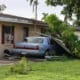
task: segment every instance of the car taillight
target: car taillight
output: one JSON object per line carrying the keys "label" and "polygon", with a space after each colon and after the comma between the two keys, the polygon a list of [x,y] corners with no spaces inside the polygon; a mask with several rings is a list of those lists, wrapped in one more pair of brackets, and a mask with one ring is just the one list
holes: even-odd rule
{"label": "car taillight", "polygon": [[23,49],[32,50],[39,50],[39,46],[38,45],[34,47],[17,47],[14,45],[13,44],[13,48],[19,49]]}
{"label": "car taillight", "polygon": [[39,46],[34,46],[36,47],[24,47],[24,49],[31,50],[39,50]]}
{"label": "car taillight", "polygon": [[38,50],[39,50],[39,46],[37,46],[33,49]]}

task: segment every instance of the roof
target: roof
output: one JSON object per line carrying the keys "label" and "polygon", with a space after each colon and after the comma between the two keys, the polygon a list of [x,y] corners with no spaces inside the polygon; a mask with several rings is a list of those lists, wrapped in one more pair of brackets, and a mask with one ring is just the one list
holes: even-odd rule
{"label": "roof", "polygon": [[7,22],[17,23],[28,24],[35,24],[35,22],[37,26],[38,25],[47,26],[47,22],[46,24],[45,22],[33,19],[31,19],[23,17],[13,15],[0,13],[0,21]]}

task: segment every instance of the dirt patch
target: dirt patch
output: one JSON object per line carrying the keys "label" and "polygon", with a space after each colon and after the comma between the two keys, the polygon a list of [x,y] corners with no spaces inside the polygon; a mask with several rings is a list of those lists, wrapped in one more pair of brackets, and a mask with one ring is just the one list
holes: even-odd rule
{"label": "dirt patch", "polygon": [[[11,57],[9,57],[0,59],[0,66],[3,65],[9,65],[14,64],[21,59],[21,57],[13,56]],[[46,61],[46,59],[39,58],[31,57],[27,57],[28,61],[37,62],[39,62]]]}
{"label": "dirt patch", "polygon": [[10,65],[16,63],[18,61],[13,61],[12,59],[12,61],[4,59],[3,59],[1,60],[0,61],[0,66],[3,65]]}
{"label": "dirt patch", "polygon": [[46,61],[46,59],[42,59],[36,58],[28,58],[29,61],[36,62],[41,62]]}

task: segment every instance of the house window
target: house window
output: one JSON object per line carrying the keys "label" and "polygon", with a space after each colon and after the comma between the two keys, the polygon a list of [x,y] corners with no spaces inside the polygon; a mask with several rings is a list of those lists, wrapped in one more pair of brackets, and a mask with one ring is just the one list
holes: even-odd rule
{"label": "house window", "polygon": [[3,25],[2,28],[2,43],[10,43],[8,44],[14,43],[14,27],[13,26],[9,26]]}
{"label": "house window", "polygon": [[[41,34],[44,34],[45,34],[46,30],[45,28],[41,28]],[[40,35],[42,36],[44,35]]]}
{"label": "house window", "polygon": [[46,31],[46,29],[45,28],[41,28],[41,33],[45,33]]}
{"label": "house window", "polygon": [[26,39],[24,38],[29,36],[29,28],[28,27],[24,27],[23,30],[23,39]]}

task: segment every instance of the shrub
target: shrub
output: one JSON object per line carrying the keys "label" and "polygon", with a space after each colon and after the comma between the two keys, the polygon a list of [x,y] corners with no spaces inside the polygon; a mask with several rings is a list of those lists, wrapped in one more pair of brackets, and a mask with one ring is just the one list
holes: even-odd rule
{"label": "shrub", "polygon": [[80,58],[80,41],[77,41],[75,44],[74,54]]}
{"label": "shrub", "polygon": [[26,74],[30,71],[30,66],[29,66],[27,58],[23,57],[22,58],[19,62],[18,62],[12,66],[11,65],[10,72],[13,73]]}
{"label": "shrub", "polygon": [[76,35],[74,33],[74,29],[73,28],[69,28],[65,30],[64,30],[61,37],[63,41],[67,47],[68,49],[69,47],[69,49],[73,54],[75,47],[75,45],[78,39]]}
{"label": "shrub", "polygon": [[48,29],[48,34],[50,34],[52,36],[62,40],[67,48],[70,50],[72,55],[74,56],[75,54],[76,57],[80,57],[80,42],[78,42],[78,38],[75,34],[75,27],[71,25],[66,23],[67,22],[64,22],[59,19],[58,18],[56,15],[52,14],[50,15],[45,16],[44,20],[48,25],[49,26]]}

